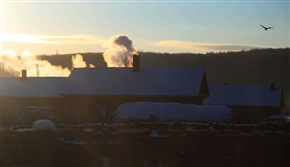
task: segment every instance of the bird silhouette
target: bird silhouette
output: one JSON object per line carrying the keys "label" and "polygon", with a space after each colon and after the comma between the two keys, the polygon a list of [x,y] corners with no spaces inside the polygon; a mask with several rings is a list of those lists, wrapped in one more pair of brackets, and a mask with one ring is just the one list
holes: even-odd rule
{"label": "bird silhouette", "polygon": [[265,30],[266,32],[266,30],[274,28],[275,27],[266,27],[260,24],[260,26],[264,28]]}

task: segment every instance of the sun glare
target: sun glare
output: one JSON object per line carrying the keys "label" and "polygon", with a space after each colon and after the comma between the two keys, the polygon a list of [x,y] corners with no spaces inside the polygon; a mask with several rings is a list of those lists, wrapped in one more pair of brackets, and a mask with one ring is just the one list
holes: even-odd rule
{"label": "sun glare", "polygon": [[16,57],[17,55],[17,53],[13,50],[11,49],[5,50],[3,48],[0,55],[3,60],[3,56],[5,56]]}
{"label": "sun glare", "polygon": [[19,55],[23,58],[26,58],[34,56],[33,55],[30,51],[26,50],[25,50]]}

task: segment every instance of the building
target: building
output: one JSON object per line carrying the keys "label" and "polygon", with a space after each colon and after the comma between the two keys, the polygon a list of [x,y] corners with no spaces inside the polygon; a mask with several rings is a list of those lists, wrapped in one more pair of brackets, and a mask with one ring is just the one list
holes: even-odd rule
{"label": "building", "polygon": [[212,85],[208,86],[205,70],[203,68],[189,67],[140,67],[139,56],[133,56],[133,67],[119,68],[74,68],[69,77],[27,77],[25,71],[23,71],[22,77],[1,77],[0,87],[1,91],[1,102],[0,106],[3,120],[16,119],[34,119],[42,117],[52,117],[74,121],[87,122],[97,121],[107,119],[112,119],[114,112],[120,105],[131,102],[162,102],[186,104],[213,105],[225,105],[231,108],[235,120],[254,120],[268,118],[272,115],[276,115],[281,113],[281,109],[285,107],[285,103],[282,88],[274,84],[268,85]]}
{"label": "building", "polygon": [[78,68],[74,69],[68,79],[68,84],[65,90],[61,92],[66,108],[69,108],[69,113],[64,114],[70,119],[81,119],[92,121],[96,119],[112,118],[113,111],[120,105],[125,103],[142,101],[143,102],[170,102],[194,104],[202,104],[203,98],[209,96],[207,81],[204,68],[184,67],[160,67],[142,68],[134,66],[131,68]]}
{"label": "building", "polygon": [[204,68],[184,67],[164,67],[140,68],[139,56],[134,56],[133,68],[78,68],[74,69],[69,77],[27,77],[24,69],[21,77],[1,77],[1,111],[4,119],[35,119],[42,117],[54,116],[56,118],[63,118],[74,121],[94,121],[112,118],[114,110],[120,105],[129,102],[170,102],[194,104],[202,104],[203,98],[209,95],[206,76]]}
{"label": "building", "polygon": [[66,77],[28,77],[24,74],[22,78],[16,77],[1,77],[1,83],[0,87],[1,91],[1,115],[3,118],[3,120],[28,119],[36,119],[42,117],[61,117],[62,109],[62,97],[59,93],[63,87],[66,83]]}
{"label": "building", "polygon": [[204,104],[211,105],[225,105],[231,108],[231,109],[234,114],[234,120],[240,120],[238,121],[249,120],[259,120],[267,118],[270,118],[271,115],[280,115],[282,110],[285,106],[285,102],[283,92],[281,87],[272,83],[268,85],[227,85],[229,84],[221,85],[209,85],[210,96],[204,99]]}

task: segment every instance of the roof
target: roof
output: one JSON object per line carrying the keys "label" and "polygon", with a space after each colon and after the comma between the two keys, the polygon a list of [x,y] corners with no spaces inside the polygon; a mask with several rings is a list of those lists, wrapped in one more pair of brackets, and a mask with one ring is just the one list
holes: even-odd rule
{"label": "roof", "polygon": [[66,83],[66,77],[29,77],[25,80],[21,80],[21,78],[17,77],[1,77],[0,84],[1,96],[25,97],[56,97],[60,96],[59,93]]}
{"label": "roof", "polygon": [[271,106],[276,107],[280,106],[282,98],[282,88],[279,86],[275,86],[275,90],[271,91],[270,89],[270,85],[209,85],[209,89],[210,95],[209,97],[204,99],[204,104],[226,105],[239,106]]}
{"label": "roof", "polygon": [[132,72],[132,68],[75,68],[72,72],[68,79],[70,84],[61,94],[89,95],[142,95],[165,96],[199,96],[200,89],[204,72],[204,68],[184,67],[149,67],[147,68],[141,68],[140,72]]}

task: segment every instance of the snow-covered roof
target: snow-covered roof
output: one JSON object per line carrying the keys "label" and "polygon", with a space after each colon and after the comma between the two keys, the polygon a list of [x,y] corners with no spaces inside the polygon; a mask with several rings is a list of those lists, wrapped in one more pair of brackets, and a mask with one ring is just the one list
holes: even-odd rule
{"label": "snow-covered roof", "polygon": [[281,102],[282,92],[282,88],[276,85],[274,90],[270,91],[270,85],[209,85],[209,90],[210,96],[204,99],[204,104],[216,104],[221,105],[244,106],[280,106]]}
{"label": "snow-covered roof", "polygon": [[205,121],[226,121],[232,119],[232,113],[229,107],[218,105],[203,105],[187,104],[171,103],[149,102],[133,102],[131,103],[127,103],[119,106],[115,112],[116,114],[115,118],[120,119],[124,118],[135,119],[147,120],[150,116],[151,113],[155,114],[157,118],[161,121],[178,120],[182,120]]}
{"label": "snow-covered roof", "polygon": [[17,77],[1,77],[0,80],[0,90],[1,96],[25,97],[56,97],[60,96],[59,93],[63,87],[65,87],[66,82],[66,78],[64,77],[29,77],[25,80],[21,80],[21,78]]}
{"label": "snow-covered roof", "polygon": [[74,69],[68,79],[70,83],[66,90],[61,93],[63,94],[70,94],[103,95],[144,95],[167,96],[199,96],[201,84],[202,79],[204,74],[204,68],[182,67],[149,67],[147,68],[141,68],[141,72],[132,72],[132,68],[78,68]]}

